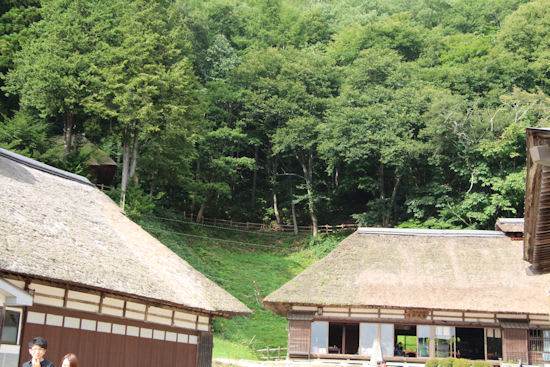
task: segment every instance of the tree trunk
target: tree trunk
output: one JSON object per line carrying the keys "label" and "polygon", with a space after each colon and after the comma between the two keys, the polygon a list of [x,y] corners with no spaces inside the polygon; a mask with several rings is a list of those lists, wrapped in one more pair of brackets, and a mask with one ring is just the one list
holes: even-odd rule
{"label": "tree trunk", "polygon": [[313,162],[313,154],[310,150],[307,154],[307,162],[305,162],[305,159],[300,159],[298,153],[296,156],[302,168],[306,185],[307,194],[308,198],[308,206],[310,214],[312,225],[312,233],[313,237],[318,237],[318,223],[316,214],[315,210],[313,188],[312,180],[313,178],[312,170]]}
{"label": "tree trunk", "polygon": [[[196,198],[197,196],[196,189],[193,193],[190,211],[192,213],[194,213],[194,211],[196,203]],[[195,182],[198,182],[199,178],[200,166],[200,161],[197,159],[196,169]]]}
{"label": "tree trunk", "polygon": [[384,180],[384,165],[381,161],[379,164],[379,195],[380,199],[385,199]]}
{"label": "tree trunk", "polygon": [[[139,134],[136,130],[134,133],[133,140],[131,156],[129,172],[128,179],[130,179],[135,176],[137,165],[138,148],[139,142]],[[135,177],[136,183],[137,181],[137,177]]]}
{"label": "tree trunk", "polygon": [[[394,210],[395,200],[399,185],[400,185],[401,176],[397,176],[396,181],[393,188],[390,203],[390,208],[388,216],[388,225],[389,223],[389,218],[394,214]],[[395,222],[395,217],[394,220]]]}
{"label": "tree trunk", "polygon": [[198,223],[200,223],[203,217],[207,202],[206,197],[205,199],[201,204],[201,205],[197,214],[196,221]]}
{"label": "tree trunk", "polygon": [[63,131],[64,135],[64,153],[65,155],[69,153],[72,148],[73,123],[73,121],[74,115],[72,111],[68,111],[65,115],[64,127]]}
{"label": "tree trunk", "polygon": [[296,217],[295,206],[293,194],[293,185],[291,180],[290,190],[291,198],[291,211],[292,219],[294,234],[298,235],[298,227]]}
{"label": "tree trunk", "polygon": [[209,191],[208,190],[205,194],[205,197],[201,205],[197,214],[196,221],[198,223],[201,221],[204,215],[204,214],[208,200],[211,195]]}
{"label": "tree trunk", "polygon": [[[130,156],[130,137],[128,133],[126,133],[123,138],[123,160],[121,180],[121,195],[124,195],[128,185],[129,178]],[[121,199],[122,202],[122,196]]]}
{"label": "tree trunk", "polygon": [[280,213],[279,214],[277,199],[277,195],[275,191],[273,191],[273,203],[274,213],[276,217],[276,221],[279,226],[281,224]]}
{"label": "tree trunk", "polygon": [[[277,224],[280,225],[281,223],[280,213],[278,209],[277,194],[276,188],[277,184],[277,161],[275,157],[271,162],[271,164],[267,164],[268,175],[271,177],[270,182],[271,182],[273,199],[273,206],[274,212],[276,219]],[[271,167],[271,172],[269,172],[269,167]]]}
{"label": "tree trunk", "polygon": [[258,164],[258,150],[259,150],[258,146],[254,146],[254,157],[255,159],[254,163],[253,176],[252,186],[251,201],[252,208],[254,211],[255,206],[256,198],[257,178]]}

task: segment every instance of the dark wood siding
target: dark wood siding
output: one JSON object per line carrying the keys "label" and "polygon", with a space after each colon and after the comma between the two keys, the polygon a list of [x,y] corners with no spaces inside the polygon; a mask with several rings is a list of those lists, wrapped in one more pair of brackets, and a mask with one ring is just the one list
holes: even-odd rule
{"label": "dark wood siding", "polygon": [[297,320],[289,320],[288,355],[305,354],[309,354],[310,339],[311,327],[311,321]]}
{"label": "dark wood siding", "polygon": [[504,328],[503,331],[503,361],[512,360],[517,361],[521,360],[522,362],[527,363],[528,361],[528,347],[527,343],[528,339],[528,329],[520,329]]}
{"label": "dark wood siding", "polygon": [[[87,367],[102,367],[109,366],[132,367],[170,366],[185,367],[196,367],[197,359],[197,345],[178,341],[160,340],[150,337],[142,337],[74,328],[27,322],[23,327],[22,346],[20,364],[30,359],[26,346],[34,336],[44,336],[48,342],[47,359],[58,365],[62,356],[68,353],[75,353],[79,358],[80,364]],[[139,327],[154,330],[158,329],[180,333],[184,333],[190,337],[197,332],[192,330],[178,329],[143,322],[127,321],[133,327]],[[123,325],[127,320],[114,318],[111,322]],[[85,316],[89,319],[93,319],[93,314],[78,313],[81,317]],[[55,313],[67,315],[67,311],[57,309]],[[77,313],[71,311],[70,316],[75,317]],[[45,307],[39,310],[44,311]]]}
{"label": "dark wood siding", "polygon": [[201,332],[199,335],[199,343],[197,363],[197,367],[211,367],[212,363],[213,338],[213,334],[209,332]]}

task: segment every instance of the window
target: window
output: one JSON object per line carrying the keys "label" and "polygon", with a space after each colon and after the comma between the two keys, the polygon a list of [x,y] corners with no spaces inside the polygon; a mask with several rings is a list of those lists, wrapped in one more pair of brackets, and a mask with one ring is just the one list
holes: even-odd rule
{"label": "window", "polygon": [[394,352],[394,331],[393,324],[382,324],[381,327],[381,340],[380,338],[382,353],[383,356],[393,356]]}
{"label": "window", "polygon": [[311,353],[327,353],[328,341],[328,322],[312,322],[311,329]]}
{"label": "window", "polygon": [[20,313],[16,311],[5,310],[5,315],[2,326],[1,341],[2,344],[17,344],[19,325]]}
{"label": "window", "polygon": [[375,340],[377,336],[377,332],[378,328],[377,324],[373,324],[361,323],[360,326],[360,349],[359,353],[365,355],[373,355],[373,345]]}
{"label": "window", "polygon": [[453,356],[454,351],[455,331],[454,327],[449,327],[437,326],[434,328],[435,346],[435,357],[439,358],[443,358]]}
{"label": "window", "polygon": [[544,346],[543,331],[539,329],[530,329],[529,332],[529,352],[543,352],[544,350]]}
{"label": "window", "polygon": [[487,328],[486,331],[487,355],[487,359],[492,360],[497,360],[502,357],[502,344],[501,329],[495,328]]}
{"label": "window", "polygon": [[529,340],[528,344],[529,352],[537,352],[542,353],[544,362],[550,361],[550,330],[530,329],[529,332]]}
{"label": "window", "polygon": [[359,347],[359,324],[329,323],[328,342],[328,353],[335,354],[357,354]]}
{"label": "window", "polygon": [[418,343],[418,351],[417,356],[420,357],[429,357],[429,348],[430,330],[430,326],[424,325],[418,325],[417,327]]}
{"label": "window", "polygon": [[[394,355],[397,356],[416,357],[417,353],[417,334],[416,336],[417,329],[415,325],[395,325],[395,346]],[[398,345],[400,342],[400,348]]]}

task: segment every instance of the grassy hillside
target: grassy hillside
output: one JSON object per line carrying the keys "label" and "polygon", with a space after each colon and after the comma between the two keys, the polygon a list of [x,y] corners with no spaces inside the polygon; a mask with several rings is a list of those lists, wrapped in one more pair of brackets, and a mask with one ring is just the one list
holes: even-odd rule
{"label": "grassy hillside", "polygon": [[[348,233],[341,233],[322,236],[316,240],[305,234],[297,236],[289,234],[269,232],[252,232],[210,227],[180,221],[177,216],[163,213],[155,217],[145,217],[139,222],[143,227],[194,267],[244,303],[255,312],[251,315],[234,318],[230,320],[219,319],[214,321],[213,327],[215,334],[214,357],[251,359],[256,358],[255,350],[270,347],[286,347],[286,320],[263,308],[256,293],[254,282],[258,285],[261,297],[265,297],[332,250]],[[172,220],[167,220],[168,215]]]}

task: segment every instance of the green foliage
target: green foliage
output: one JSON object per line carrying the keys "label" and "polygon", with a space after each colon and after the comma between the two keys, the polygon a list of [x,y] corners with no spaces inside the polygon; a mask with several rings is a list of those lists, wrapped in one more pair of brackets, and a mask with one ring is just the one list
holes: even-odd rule
{"label": "green foliage", "polygon": [[472,363],[472,367],[489,367],[492,365],[488,362],[484,361],[473,361]]}
{"label": "green foliage", "polygon": [[0,147],[36,159],[41,159],[42,155],[50,148],[50,142],[48,141],[47,134],[50,128],[49,124],[40,119],[21,111],[17,111],[11,119],[3,116],[0,122]]}
{"label": "green foliage", "polygon": [[132,180],[128,186],[125,196],[125,200],[124,211],[126,215],[131,219],[136,221],[141,219],[145,215],[151,214],[155,207],[154,200],[162,197],[163,193],[159,193],[155,198],[153,198],[143,191],[136,181]]}
{"label": "green foliage", "polygon": [[425,367],[438,367],[439,363],[439,359],[430,359],[425,363]]}
{"label": "green foliage", "polygon": [[360,1],[234,0],[151,2],[144,0],[45,1],[15,0],[0,4],[0,72],[2,76],[0,139],[2,146],[85,175],[85,158],[79,150],[64,158],[55,146],[58,136],[73,129],[95,144],[108,145],[111,156],[126,169],[115,176],[123,188],[131,175],[138,178],[140,192],[153,197],[165,193],[154,204],[210,217],[269,223],[343,223],[353,216],[361,225],[445,228],[492,228],[496,217],[520,215],[523,211],[523,169],[525,162],[525,126],[548,126],[549,108],[548,0],[423,0],[419,1],[389,0]]}
{"label": "green foliage", "polygon": [[470,367],[470,361],[467,359],[461,358],[457,358],[459,359],[455,359],[452,364],[452,367]]}
{"label": "green foliage", "polygon": [[453,367],[454,363],[456,359],[451,357],[449,357],[439,360],[438,366],[441,367]]}
{"label": "green foliage", "polygon": [[[307,235],[294,236],[288,233],[268,232],[250,233],[204,227],[197,225],[160,220],[143,215],[139,223],[148,231],[194,267],[247,305],[255,312],[249,315],[236,317],[230,320],[216,319],[213,323],[214,336],[220,343],[215,343],[214,355],[226,358],[230,356],[235,359],[250,358],[251,353],[255,355],[255,350],[270,347],[285,347],[287,341],[286,326],[287,320],[262,307],[255,291],[254,280],[257,284],[263,298],[277,289],[320,258],[316,254],[324,255],[347,235],[346,233],[327,234],[314,239]],[[157,211],[156,215],[176,219],[181,218],[173,212]]]}
{"label": "green foliage", "polygon": [[324,234],[317,237],[312,237],[309,242],[306,248],[309,248],[316,257],[320,259],[324,257],[337,247],[340,242],[346,237],[352,233],[346,232],[337,232],[339,233],[328,235]]}

